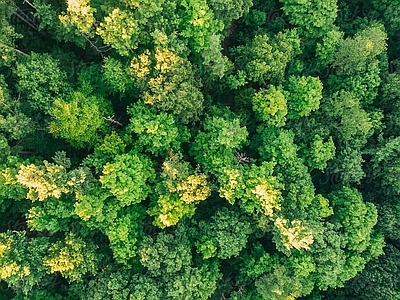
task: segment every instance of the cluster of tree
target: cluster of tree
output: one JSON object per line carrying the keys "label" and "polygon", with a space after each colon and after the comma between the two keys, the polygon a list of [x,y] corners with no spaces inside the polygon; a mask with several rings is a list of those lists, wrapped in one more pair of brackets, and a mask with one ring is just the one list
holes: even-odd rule
{"label": "cluster of tree", "polygon": [[314,0],[108,0],[3,0],[0,6],[0,299],[136,299],[230,299],[234,300],[347,299],[400,299],[400,71],[399,67],[400,1]]}

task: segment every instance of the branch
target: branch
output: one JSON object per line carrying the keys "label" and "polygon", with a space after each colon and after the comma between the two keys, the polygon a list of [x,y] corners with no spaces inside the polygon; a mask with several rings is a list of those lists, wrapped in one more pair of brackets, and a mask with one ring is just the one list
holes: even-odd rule
{"label": "branch", "polygon": [[123,126],[123,124],[118,121],[114,119],[114,114],[113,116],[103,117],[104,119],[110,122],[119,126]]}
{"label": "branch", "polygon": [[31,3],[27,0],[24,0],[23,3],[23,4],[26,3],[34,9],[36,10],[36,7]]}
{"label": "branch", "polygon": [[38,25],[33,22],[28,15],[26,15],[17,5],[16,7],[17,11],[14,12],[14,15],[18,17],[21,20],[29,26],[35,30],[39,32],[39,28]]}
{"label": "branch", "polygon": [[[39,26],[26,14],[17,6],[15,5],[16,10],[13,14],[19,18],[19,19],[25,23],[30,27],[36,31],[43,36],[47,38],[49,38],[49,35],[43,31],[39,29]],[[23,2],[26,2],[36,10],[36,9],[30,2],[26,1]]]}
{"label": "branch", "polygon": [[102,50],[95,44],[84,34],[81,35],[85,38],[85,39],[96,52],[100,54],[103,59],[104,59],[104,55],[103,53],[108,51],[109,50],[111,49]]}
{"label": "branch", "polygon": [[6,47],[15,51],[20,54],[25,56],[29,56],[28,54],[22,51],[12,47],[0,42],[0,46]]}

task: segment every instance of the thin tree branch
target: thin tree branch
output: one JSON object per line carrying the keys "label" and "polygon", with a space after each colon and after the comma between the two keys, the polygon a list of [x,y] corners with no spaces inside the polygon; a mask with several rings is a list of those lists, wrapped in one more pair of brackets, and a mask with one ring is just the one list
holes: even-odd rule
{"label": "thin tree branch", "polygon": [[34,9],[36,10],[36,7],[31,3],[27,0],[24,0],[23,3],[23,4],[26,3]]}
{"label": "thin tree branch", "polygon": [[14,12],[14,16],[15,15],[21,20],[29,26],[35,30],[39,32],[40,32],[39,29],[38,25],[33,22],[28,15],[26,15],[19,7],[15,7],[17,8],[17,11]]}
{"label": "thin tree branch", "polygon": [[20,54],[24,56],[29,56],[28,54],[22,51],[12,47],[0,42],[0,46],[6,47],[15,51]]}

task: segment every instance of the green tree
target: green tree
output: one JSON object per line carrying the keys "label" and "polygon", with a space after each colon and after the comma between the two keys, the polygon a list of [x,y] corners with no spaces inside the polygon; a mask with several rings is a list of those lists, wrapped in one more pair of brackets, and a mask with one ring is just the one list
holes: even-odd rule
{"label": "green tree", "polygon": [[237,65],[238,69],[244,71],[248,80],[263,85],[270,83],[275,84],[279,84],[283,82],[285,69],[290,61],[297,55],[301,53],[300,48],[300,40],[296,30],[279,32],[274,38],[270,38],[267,34],[259,34],[245,44],[232,49],[232,53],[234,58],[234,63]]}
{"label": "green tree", "polygon": [[4,76],[0,75],[0,130],[7,136],[8,140],[19,140],[24,138],[32,133],[35,129],[36,125],[33,121],[31,117],[27,116],[24,112],[22,101],[19,99],[12,99],[11,92],[5,80]]}
{"label": "green tree", "polygon": [[377,148],[372,151],[374,155],[372,159],[373,165],[373,177],[381,179],[382,188],[382,192],[388,195],[398,195],[400,192],[400,187],[398,177],[398,173],[400,170],[398,166],[399,162],[398,147],[400,140],[398,137],[394,138],[387,139],[382,144],[378,144]]}
{"label": "green tree", "polygon": [[0,60],[0,66],[10,66],[17,58],[17,54],[23,55],[23,56],[27,55],[22,51],[17,49],[15,44],[17,40],[23,37],[21,34],[17,33],[14,26],[10,22],[11,17],[15,10],[15,8],[6,1],[5,1],[0,4],[0,41],[1,39],[0,47],[0,51],[1,55]]}
{"label": "green tree", "polygon": [[145,151],[149,152],[156,155],[165,155],[170,151],[175,152],[179,150],[182,142],[188,142],[190,136],[186,127],[180,126],[171,114],[164,112],[157,113],[153,108],[141,103],[138,103],[129,108],[128,112],[131,116],[129,125],[128,126],[128,130],[138,135],[138,139],[135,142],[135,146],[143,147]]}
{"label": "green tree", "polygon": [[252,225],[250,219],[245,215],[237,211],[234,211],[226,208],[222,208],[215,213],[209,220],[201,221],[199,223],[199,239],[196,243],[197,252],[201,253],[205,259],[207,259],[215,256],[221,259],[226,259],[239,255],[240,251],[246,247],[247,241],[249,236],[253,231]]}
{"label": "green tree", "polygon": [[215,18],[223,22],[225,28],[227,28],[231,25],[232,21],[236,20],[243,16],[244,14],[248,13],[250,8],[253,4],[251,0],[232,0],[228,1],[216,0],[211,0],[206,2],[208,2],[209,6],[214,13]]}
{"label": "green tree", "polygon": [[107,163],[103,168],[103,174],[99,179],[103,187],[109,190],[120,202],[121,207],[141,202],[146,199],[150,191],[150,187],[147,183],[154,178],[154,172],[151,161],[146,156],[134,153],[127,153],[125,154],[117,155],[112,163]]}
{"label": "green tree", "polygon": [[345,295],[350,295],[356,299],[375,299],[384,297],[386,299],[398,299],[400,295],[399,284],[400,284],[399,263],[400,254],[398,248],[395,247],[389,244],[384,249],[385,255],[381,256],[377,259],[372,261],[366,265],[365,270],[352,280],[349,283],[345,290]]}
{"label": "green tree", "polygon": [[43,265],[47,268],[47,272],[51,274],[58,272],[65,278],[70,281],[74,281],[79,279],[84,275],[88,273],[95,274],[99,258],[98,254],[96,252],[97,246],[92,243],[87,243],[82,239],[76,236],[71,233],[66,236],[64,240],[58,241],[50,245],[47,255],[43,259]]}
{"label": "green tree", "polygon": [[303,34],[307,37],[318,38],[330,29],[331,29],[336,18],[337,14],[337,1],[333,0],[322,2],[315,0],[308,0],[304,1],[298,0],[280,0],[283,4],[283,10],[288,19],[290,24],[297,26],[301,29]]}
{"label": "green tree", "polygon": [[32,109],[49,114],[52,109],[54,100],[57,98],[63,98],[70,92],[71,88],[70,84],[68,84],[66,73],[60,68],[59,62],[49,54],[40,54],[32,52],[29,56],[27,56],[16,64],[15,74],[17,78],[17,89],[26,99]]}
{"label": "green tree", "polygon": [[119,263],[129,267],[131,262],[130,260],[138,255],[138,248],[137,244],[138,240],[142,235],[142,220],[144,216],[144,211],[143,207],[136,205],[129,206],[131,207],[122,208],[114,219],[107,219],[108,223],[104,231],[110,242],[110,247],[113,253],[115,260]]}
{"label": "green tree", "polygon": [[288,86],[287,86],[289,94],[287,102],[288,102],[288,118],[294,118],[294,119],[310,115],[311,112],[317,110],[319,107],[320,101],[322,98],[322,82],[318,78],[312,77],[306,77],[304,76],[300,77],[290,76],[288,80]]}
{"label": "green tree", "polygon": [[252,99],[253,109],[255,112],[257,117],[261,120],[267,125],[270,125],[280,127],[285,125],[287,112],[287,96],[280,86],[276,87],[271,85],[268,90],[260,90],[254,95]]}
{"label": "green tree", "polygon": [[[139,30],[137,22],[134,15],[131,11],[121,9],[116,7],[105,17],[103,22],[100,22],[100,26],[97,28],[96,33],[101,36],[105,43],[117,50],[120,55],[128,56],[131,52],[137,48],[139,43]],[[80,26],[85,30],[89,27],[86,26],[89,25],[87,18],[85,22],[81,22]],[[89,13],[89,10],[86,11]]]}
{"label": "green tree", "polygon": [[340,44],[335,56],[335,60],[333,66],[343,73],[351,75],[367,70],[371,62],[380,54],[385,50],[387,46],[386,42],[387,36],[383,28],[379,26],[372,26],[357,33],[354,37],[343,40]]}
{"label": "green tree", "polygon": [[153,54],[148,51],[148,50],[132,59],[129,67],[128,72],[137,83],[136,84],[144,91],[141,97],[146,104],[155,106],[159,110],[169,112],[175,115],[184,123],[198,119],[203,107],[203,96],[200,90],[201,83],[196,79],[194,70],[191,62],[168,47],[168,38],[165,34],[159,33],[156,41],[157,45]]}
{"label": "green tree", "polygon": [[28,238],[25,232],[14,232],[8,231],[0,233],[0,279],[3,280],[16,291],[21,293],[26,294],[36,285],[38,285],[45,276],[46,270],[43,264],[42,260],[49,246],[48,238],[43,237],[39,238]]}
{"label": "green tree", "polygon": [[55,136],[64,138],[72,145],[78,147],[92,147],[98,140],[101,133],[107,131],[107,123],[105,119],[107,116],[111,114],[106,101],[97,96],[91,95],[86,95],[80,91],[74,92],[67,97],[67,100],[60,99],[56,99],[50,112],[52,119],[49,125],[49,132]]}
{"label": "green tree", "polygon": [[203,174],[196,172],[190,166],[190,164],[182,159],[182,155],[179,153],[173,154],[171,151],[172,156],[162,164],[162,170],[152,201],[152,206],[148,211],[149,215],[156,217],[153,223],[158,227],[163,228],[175,225],[179,221],[184,218],[192,217],[195,212],[196,206],[200,201],[206,200],[209,196],[211,190],[207,181],[207,177]]}
{"label": "green tree", "polygon": [[213,117],[208,117],[204,120],[203,125],[204,131],[200,131],[195,138],[195,142],[192,146],[191,150],[197,162],[203,167],[206,172],[217,173],[224,167],[230,167],[236,165],[238,162],[234,151],[239,148],[246,140],[248,133],[245,127],[240,126],[240,121],[237,119],[228,120],[221,117]]}

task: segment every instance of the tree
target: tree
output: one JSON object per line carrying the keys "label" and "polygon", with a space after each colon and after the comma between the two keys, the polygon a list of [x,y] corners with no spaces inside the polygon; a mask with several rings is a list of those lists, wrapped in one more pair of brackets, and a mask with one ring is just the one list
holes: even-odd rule
{"label": "tree", "polygon": [[51,274],[57,272],[58,272],[65,278],[70,281],[74,281],[79,279],[84,275],[88,273],[95,274],[98,260],[99,258],[95,252],[97,247],[93,243],[88,243],[72,234],[68,234],[63,241],[58,241],[50,245],[47,255],[43,259],[43,265],[47,268],[47,272]]}
{"label": "tree", "polygon": [[[199,89],[202,84],[196,79],[192,64],[186,59],[168,47],[168,37],[164,34],[160,32],[156,37],[156,47],[154,53],[147,51],[132,59],[128,72],[134,79],[142,90],[144,84],[145,90],[141,96],[145,104],[152,105],[159,110],[169,112],[177,116],[180,121],[187,123],[198,118],[202,110],[203,100],[203,96]],[[150,66],[153,62],[153,67]]]}
{"label": "tree", "polygon": [[104,230],[110,242],[110,247],[117,262],[128,267],[131,265],[131,259],[137,257],[138,253],[138,245],[137,247],[138,240],[142,235],[141,228],[142,230],[142,220],[144,216],[144,208],[138,205],[132,205],[132,206],[120,209],[117,216],[114,218],[108,218],[105,220],[107,223]]}
{"label": "tree", "polygon": [[381,256],[377,259],[372,261],[366,265],[365,271],[353,279],[345,290],[345,294],[350,295],[356,299],[376,299],[376,297],[385,297],[385,299],[398,299],[399,295],[399,283],[400,278],[398,273],[399,251],[397,248],[389,244],[384,249],[385,255]]}
{"label": "tree", "polygon": [[321,36],[330,29],[331,29],[336,18],[337,14],[337,1],[335,0],[321,2],[314,0],[301,1],[299,0],[280,0],[283,4],[283,11],[288,18],[290,24],[297,26],[301,29],[301,31],[306,37],[317,38]]}
{"label": "tree", "polygon": [[237,119],[227,120],[221,117],[214,116],[205,119],[203,124],[204,131],[200,131],[195,138],[195,142],[192,146],[191,150],[197,162],[203,167],[206,172],[217,173],[224,167],[229,167],[237,164],[237,159],[235,156],[235,150],[239,148],[246,140],[248,133],[245,127],[240,126],[240,121]]}
{"label": "tree", "polygon": [[400,192],[400,188],[398,179],[398,175],[399,170],[398,165],[399,160],[398,151],[399,138],[392,138],[386,140],[384,144],[380,144],[373,151],[374,155],[372,159],[373,165],[373,173],[372,175],[376,178],[381,178],[381,183],[383,187],[382,192],[388,195],[398,195]]}
{"label": "tree", "polygon": [[384,30],[379,26],[372,26],[363,30],[358,33],[352,38],[347,38],[341,42],[335,56],[335,60],[333,66],[343,73],[351,75],[367,70],[370,63],[387,48],[386,42],[387,36]]}
{"label": "tree", "polygon": [[190,266],[192,261],[192,255],[190,249],[190,242],[183,226],[177,226],[173,233],[168,233],[162,232],[155,238],[148,236],[144,238],[140,244],[138,252],[139,252],[140,260],[141,264],[148,270],[151,275],[155,276],[159,276],[163,274],[175,273],[180,271],[184,268]]}
{"label": "tree", "polygon": [[319,103],[322,98],[322,85],[321,81],[317,78],[313,77],[304,77],[306,76],[299,77],[291,76],[288,80],[288,90],[289,94],[288,99],[288,118],[294,118],[294,119],[310,115],[311,112],[319,108]]}
{"label": "tree", "polygon": [[33,132],[36,126],[31,117],[27,116],[24,112],[23,106],[20,99],[12,99],[12,96],[10,95],[10,91],[6,82],[4,76],[0,76],[0,129],[9,139],[16,140],[20,140],[29,135]]}
{"label": "tree", "polygon": [[16,176],[18,183],[28,188],[29,190],[26,196],[29,199],[33,201],[42,201],[49,197],[60,198],[62,194],[71,193],[83,183],[87,176],[87,171],[83,168],[67,172],[66,168],[61,165],[50,163],[47,160],[43,161],[43,166],[37,166],[33,164],[27,165],[21,165],[17,175]]}
{"label": "tree", "polygon": [[146,184],[154,178],[154,172],[151,161],[146,156],[134,153],[127,153],[125,154],[117,155],[112,163],[107,163],[103,168],[103,174],[99,180],[104,188],[108,189],[116,198],[120,203],[121,207],[141,202],[146,199],[151,188]]}
{"label": "tree", "polygon": [[330,65],[334,60],[336,52],[343,37],[343,32],[340,31],[339,28],[334,28],[327,32],[322,38],[321,42],[317,43],[316,48],[316,60],[317,68],[320,70]]}
{"label": "tree", "polygon": [[286,118],[287,112],[287,96],[285,92],[281,87],[276,87],[271,85],[268,90],[261,90],[254,95],[252,99],[253,109],[260,120],[264,121],[266,125],[270,125],[279,127],[285,125]]}
{"label": "tree", "polygon": [[53,104],[53,107],[50,113],[53,118],[49,125],[49,132],[53,134],[54,136],[63,138],[76,147],[92,147],[99,140],[99,134],[106,131],[107,125],[105,120],[106,116],[111,114],[106,102],[98,97],[85,94],[81,92],[73,92],[66,100],[60,99],[56,99]]}
{"label": "tree", "polygon": [[336,148],[333,141],[332,136],[325,142],[318,134],[313,137],[311,144],[307,147],[308,151],[304,156],[306,157],[305,162],[310,169],[318,169],[322,171],[327,167],[327,162],[335,157],[335,152]]}
{"label": "tree", "polygon": [[232,49],[235,64],[237,64],[238,69],[244,71],[248,80],[263,85],[270,83],[275,84],[281,84],[284,78],[284,73],[288,63],[297,55],[301,53],[300,48],[300,40],[296,30],[292,30],[292,31],[280,32],[272,39],[266,34],[259,34],[245,44]]}
{"label": "tree", "polygon": [[95,22],[94,13],[97,11],[90,6],[88,0],[82,0],[76,1],[69,0],[67,3],[67,13],[65,14],[59,15],[59,19],[62,25],[65,27],[66,31],[72,31],[75,26],[77,33],[89,35],[92,31],[92,27]]}
{"label": "tree", "polygon": [[0,51],[1,55],[0,66],[10,66],[17,58],[17,54],[25,56],[27,54],[22,51],[17,49],[15,44],[17,39],[24,37],[15,31],[15,27],[10,24],[10,20],[15,8],[10,5],[5,1],[0,4],[0,40],[2,41],[0,44]]}
{"label": "tree", "polygon": [[252,5],[252,1],[246,0],[234,0],[226,1],[216,0],[208,1],[209,6],[214,13],[215,18],[223,22],[225,28],[227,28],[231,25],[232,21],[236,20],[243,16],[244,14],[249,12],[249,10]]}
{"label": "tree", "polygon": [[[120,55],[128,56],[130,52],[138,47],[139,41],[139,30],[138,25],[133,13],[128,10],[124,10],[119,8],[114,8],[104,20],[97,29],[96,32],[103,39],[105,43],[111,46],[118,51]],[[85,21],[85,23],[81,24],[82,29],[86,30],[87,26],[90,19]]]}
{"label": "tree", "polygon": [[62,194],[71,193],[85,181],[87,175],[84,169],[79,169],[68,172],[64,166],[43,161],[43,166],[37,166],[33,164],[27,165],[21,165],[18,173],[16,176],[18,183],[28,188],[29,190],[26,196],[29,199],[33,201],[42,201],[50,197],[60,198]]}
{"label": "tree", "polygon": [[43,237],[39,238],[31,239],[27,237],[25,232],[14,232],[8,231],[0,233],[0,262],[1,268],[0,275],[0,279],[4,281],[15,290],[23,294],[27,294],[35,285],[38,285],[45,276],[46,270],[42,262],[43,257],[46,253],[49,246],[48,243],[48,238]]}
{"label": "tree", "polygon": [[183,23],[181,26],[183,26],[182,35],[189,39],[189,44],[194,51],[198,53],[205,49],[209,46],[210,37],[216,34],[223,29],[223,23],[214,17],[214,15],[212,11],[205,0],[185,0],[180,3],[185,9],[185,15],[182,19]]}
{"label": "tree", "polygon": [[129,108],[128,112],[131,116],[130,123],[127,129],[138,135],[138,138],[135,142],[135,146],[143,147],[145,151],[149,152],[156,155],[164,154],[164,155],[170,151],[175,152],[181,148],[181,143],[188,142],[190,136],[187,128],[178,124],[176,120],[171,114],[164,112],[157,113],[153,108],[141,103],[138,103]]}
{"label": "tree", "polygon": [[207,181],[207,176],[203,174],[194,171],[188,162],[182,160],[182,155],[178,152],[163,163],[161,177],[157,186],[156,192],[152,199],[153,204],[150,210],[148,210],[149,215],[156,217],[153,223],[158,227],[163,228],[175,225],[180,220],[184,218],[192,217],[199,202],[206,200],[209,196],[211,190]]}
{"label": "tree", "polygon": [[50,55],[46,53],[44,54],[40,54],[32,52],[29,56],[27,56],[16,64],[16,68],[14,72],[17,79],[17,89],[26,99],[32,109],[48,114],[49,114],[52,109],[53,101],[57,98],[66,96],[69,92],[71,88],[66,79],[67,79],[66,73],[60,69],[59,62]]}
{"label": "tree", "polygon": [[250,219],[245,215],[237,211],[231,211],[226,208],[222,208],[213,215],[210,220],[199,222],[199,233],[198,242],[196,242],[197,252],[201,253],[205,259],[208,259],[215,256],[221,259],[231,258],[233,256],[238,256],[241,250],[245,248],[249,236],[253,231]]}

